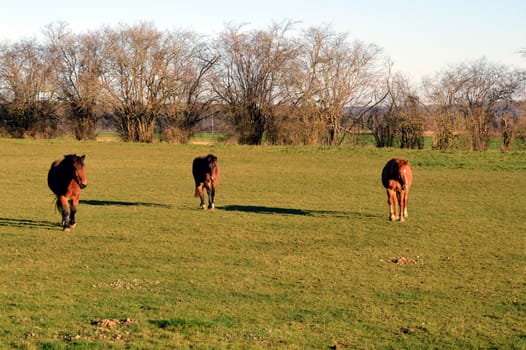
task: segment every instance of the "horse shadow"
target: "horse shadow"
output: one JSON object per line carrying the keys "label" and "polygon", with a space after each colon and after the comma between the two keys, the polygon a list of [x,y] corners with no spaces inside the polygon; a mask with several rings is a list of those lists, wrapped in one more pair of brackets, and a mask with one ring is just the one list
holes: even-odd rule
{"label": "horse shadow", "polygon": [[295,215],[296,216],[327,216],[348,217],[350,213],[342,211],[324,210],[301,209],[293,208],[271,207],[264,206],[242,205],[225,205],[227,206],[217,207],[217,209],[221,209],[227,211],[231,211],[248,213],[263,214]]}
{"label": "horse shadow", "polygon": [[84,200],[80,199],[80,204],[95,206],[122,206],[127,207],[140,206],[144,207],[165,208],[171,208],[171,206],[166,204],[155,203],[147,202],[138,202],[124,201],[102,200]]}
{"label": "horse shadow", "polygon": [[21,219],[11,218],[6,218],[0,217],[0,226],[23,228],[30,228],[35,229],[39,228],[48,229],[55,229],[60,226],[61,226],[58,222],[54,222],[42,220]]}

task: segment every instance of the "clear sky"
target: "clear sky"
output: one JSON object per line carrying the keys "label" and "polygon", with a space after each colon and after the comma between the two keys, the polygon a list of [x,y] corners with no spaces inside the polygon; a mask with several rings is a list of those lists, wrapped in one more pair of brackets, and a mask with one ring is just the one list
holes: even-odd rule
{"label": "clear sky", "polygon": [[300,28],[330,24],[335,31],[347,33],[351,41],[355,39],[378,45],[395,64],[395,68],[418,84],[423,76],[431,76],[452,64],[467,62],[484,57],[491,62],[526,70],[526,56],[519,54],[526,49],[526,0],[338,0],[173,0],[18,0],[14,1],[3,1],[0,7],[0,40],[19,40],[40,35],[43,27],[50,23],[60,21],[69,23],[71,29],[75,32],[97,29],[104,25],[115,25],[121,23],[134,24],[141,21],[153,22],[160,29],[189,29],[199,33],[213,36],[221,31],[227,23],[248,24],[255,28],[266,29],[274,22],[280,23],[286,20],[297,21]]}

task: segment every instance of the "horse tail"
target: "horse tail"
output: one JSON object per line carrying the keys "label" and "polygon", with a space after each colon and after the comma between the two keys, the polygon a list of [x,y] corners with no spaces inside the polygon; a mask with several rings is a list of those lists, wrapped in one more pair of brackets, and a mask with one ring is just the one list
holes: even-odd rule
{"label": "horse tail", "polygon": [[58,199],[58,196],[55,196],[54,203],[56,208],[58,212],[61,212],[62,211],[62,207],[61,203]]}

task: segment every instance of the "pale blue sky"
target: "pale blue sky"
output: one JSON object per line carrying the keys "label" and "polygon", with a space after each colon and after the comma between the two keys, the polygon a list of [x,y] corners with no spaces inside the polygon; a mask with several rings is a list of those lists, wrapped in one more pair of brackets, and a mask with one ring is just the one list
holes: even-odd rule
{"label": "pale blue sky", "polygon": [[16,40],[39,35],[43,27],[51,22],[64,21],[76,32],[122,23],[134,24],[140,21],[152,21],[160,30],[176,28],[190,29],[202,34],[214,35],[221,31],[227,23],[241,24],[247,23],[256,28],[267,28],[271,23],[287,20],[298,21],[300,28],[330,24],[335,31],[348,33],[350,38],[379,45],[395,64],[395,69],[405,74],[418,84],[423,76],[434,74],[450,65],[485,57],[491,62],[504,64],[514,68],[526,69],[526,57],[518,52],[526,49],[526,0],[431,0],[425,1],[403,0],[261,0],[257,1],[243,0],[142,0],[81,0],[19,0],[4,2],[0,7],[0,40]]}

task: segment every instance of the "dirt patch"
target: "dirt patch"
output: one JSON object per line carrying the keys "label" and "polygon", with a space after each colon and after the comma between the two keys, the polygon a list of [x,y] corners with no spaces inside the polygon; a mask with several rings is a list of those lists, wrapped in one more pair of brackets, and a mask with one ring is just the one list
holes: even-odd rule
{"label": "dirt patch", "polygon": [[118,142],[122,141],[122,138],[119,136],[107,135],[103,135],[105,136],[98,136],[96,137],[96,141],[101,142]]}
{"label": "dirt patch", "polygon": [[399,257],[397,258],[393,258],[392,257],[391,262],[394,263],[398,265],[411,265],[418,264],[419,262],[418,258],[416,259],[409,258],[403,257]]}
{"label": "dirt patch", "polygon": [[195,139],[190,139],[188,142],[188,144],[197,145],[213,145],[217,143],[217,140],[212,139],[198,138],[193,138]]}
{"label": "dirt patch", "polygon": [[108,328],[112,328],[118,326],[129,326],[127,325],[133,324],[137,322],[136,320],[129,318],[125,318],[127,319],[98,319],[91,321],[91,324],[100,327]]}
{"label": "dirt patch", "polygon": [[414,327],[402,327],[400,328],[400,332],[404,334],[409,334],[426,333],[427,331],[428,330],[424,327],[420,326],[416,326]]}

